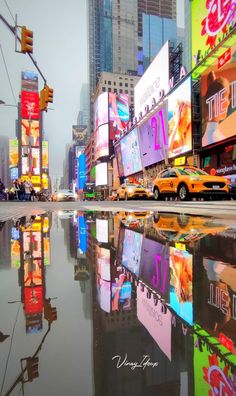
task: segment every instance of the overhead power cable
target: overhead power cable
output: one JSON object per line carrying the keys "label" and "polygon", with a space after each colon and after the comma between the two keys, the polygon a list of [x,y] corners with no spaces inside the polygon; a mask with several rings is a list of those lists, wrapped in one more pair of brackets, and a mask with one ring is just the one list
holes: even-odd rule
{"label": "overhead power cable", "polygon": [[3,51],[2,46],[0,43],[0,48],[4,64],[8,79],[11,90],[14,100],[14,101],[17,106],[17,103],[16,98],[14,93],[13,88],[11,81],[10,76],[6,62]]}

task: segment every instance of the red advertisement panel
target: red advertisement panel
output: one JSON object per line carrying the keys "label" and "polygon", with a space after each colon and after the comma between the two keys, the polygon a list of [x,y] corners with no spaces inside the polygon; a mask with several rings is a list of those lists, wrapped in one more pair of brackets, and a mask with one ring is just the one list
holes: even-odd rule
{"label": "red advertisement panel", "polygon": [[34,288],[30,287],[25,287],[24,292],[25,314],[37,313],[41,313],[43,310],[43,287],[41,286],[35,286]]}
{"label": "red advertisement panel", "polygon": [[39,99],[39,93],[37,92],[23,91],[21,91],[21,112],[22,118],[33,119],[38,119],[40,118]]}

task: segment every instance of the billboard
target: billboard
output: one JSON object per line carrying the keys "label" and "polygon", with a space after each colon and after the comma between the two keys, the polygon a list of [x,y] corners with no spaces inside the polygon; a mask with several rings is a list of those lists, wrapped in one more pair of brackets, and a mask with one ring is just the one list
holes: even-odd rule
{"label": "billboard", "polygon": [[[224,39],[226,35],[235,24],[236,10],[236,5],[234,0],[227,0],[229,1],[219,0],[208,1],[206,0],[194,0],[191,2],[192,24],[192,69],[217,45]],[[226,51],[224,47],[222,51]]]}
{"label": "billboard", "polygon": [[39,147],[40,143],[40,136],[39,125],[39,121],[37,120],[29,121],[31,120],[22,119],[21,124],[22,137],[21,140],[23,146],[29,145],[37,147]]}
{"label": "billboard", "polygon": [[32,158],[32,167],[31,171],[32,175],[40,175],[40,152],[38,148],[32,148],[31,152]]}
{"label": "billboard", "polygon": [[78,166],[78,187],[79,189],[83,189],[86,181],[86,155],[83,153],[82,153],[77,160]]}
{"label": "billboard", "polygon": [[169,145],[169,158],[188,152],[192,149],[192,130],[191,107],[191,78],[189,77],[171,93],[168,99],[168,125],[169,135],[168,139]]}
{"label": "billboard", "polygon": [[22,147],[22,156],[21,160],[22,164],[22,175],[27,175],[29,172],[29,148],[27,147]]}
{"label": "billboard", "polygon": [[96,238],[98,242],[103,243],[108,243],[108,220],[106,219],[96,219]]}
{"label": "billboard", "polygon": [[145,292],[142,292],[142,287],[140,283],[137,287],[137,315],[138,319],[148,331],[159,347],[162,350],[169,360],[171,360],[171,313],[168,308],[166,312],[167,313],[163,313],[161,304],[159,302],[156,306],[153,298],[147,299]]}
{"label": "billboard", "polygon": [[29,287],[25,287],[24,290],[24,301],[25,313],[28,314],[38,313],[42,312],[43,308],[43,286],[39,285],[41,286]]}
{"label": "billboard", "polygon": [[18,150],[18,139],[9,139],[9,167],[12,168],[17,168],[18,166],[19,157]]}
{"label": "billboard", "polygon": [[21,87],[22,91],[31,91],[37,92],[38,90],[38,76],[35,72],[31,71],[23,71],[21,74]]}
{"label": "billboard", "polygon": [[139,142],[138,135],[138,130],[135,128],[121,140],[120,145],[121,143],[121,150],[122,160],[124,171],[124,176],[127,176],[138,172],[142,170],[142,166],[141,159]]}
{"label": "billboard", "polygon": [[96,130],[95,135],[95,160],[96,160],[102,157],[110,155],[109,154],[109,125],[107,124],[103,125],[102,125]]}
{"label": "billboard", "polygon": [[113,141],[115,137],[119,138],[122,131],[128,126],[129,120],[129,96],[126,94],[118,93],[120,94],[114,93],[109,93],[109,138]]}
{"label": "billboard", "polygon": [[[203,147],[222,141],[235,135],[236,133],[235,125],[236,121],[236,82],[235,71],[236,63],[235,59],[228,63],[224,67],[219,70],[217,63],[208,68],[201,78],[201,95],[202,117],[202,145]],[[236,55],[236,44],[232,49]]]}
{"label": "billboard", "polygon": [[134,89],[135,115],[137,118],[141,111],[143,115],[147,112],[145,109],[147,105],[151,109],[154,98],[157,103],[163,95],[168,93],[169,89],[169,45],[168,40],[161,49],[146,71],[142,77],[136,85]]}
{"label": "billboard", "polygon": [[11,267],[14,268],[19,269],[20,267],[21,262],[20,257],[20,241],[16,239],[11,238]]}
{"label": "billboard", "polygon": [[48,169],[49,165],[49,152],[48,141],[44,141],[46,140],[42,141],[42,168],[44,169]]}
{"label": "billboard", "polygon": [[95,170],[96,174],[95,178],[96,182],[95,181],[96,186],[107,185],[108,181],[108,174],[107,163],[101,163],[97,165],[96,164]]}
{"label": "billboard", "polygon": [[21,114],[22,118],[32,119],[36,119],[39,120],[40,116],[39,96],[39,93],[37,92],[21,91]]}
{"label": "billboard", "polygon": [[72,137],[73,141],[74,141],[79,145],[83,145],[85,144],[86,128],[87,128],[86,125],[73,125],[72,128]]}
{"label": "billboard", "polygon": [[141,151],[141,155],[143,167],[145,167],[161,161],[168,158],[168,129],[167,110],[166,105],[159,109],[156,113],[138,128],[139,132],[139,138]]}
{"label": "billboard", "polygon": [[99,126],[108,123],[108,92],[103,92],[105,93],[100,94],[94,104],[94,130],[96,131]]}
{"label": "billboard", "polygon": [[125,229],[124,233],[123,248],[121,263],[124,266],[137,276],[139,276],[140,267],[141,259],[142,246],[143,236],[142,234],[135,232],[129,229]]}
{"label": "billboard", "polygon": [[122,160],[121,147],[120,143],[116,145],[114,149],[115,149],[115,154],[117,162],[119,176],[122,177],[124,176],[124,169]]}

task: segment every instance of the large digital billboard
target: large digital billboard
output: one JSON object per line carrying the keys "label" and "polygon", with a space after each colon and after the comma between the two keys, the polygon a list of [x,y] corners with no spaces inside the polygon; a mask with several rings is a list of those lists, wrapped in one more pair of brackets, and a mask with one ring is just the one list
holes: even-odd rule
{"label": "large digital billboard", "polygon": [[124,175],[124,169],[122,159],[121,147],[120,143],[115,146],[115,155],[117,160],[118,172],[120,177],[123,177]]}
{"label": "large digital billboard", "polygon": [[[236,77],[235,72],[236,62],[235,60],[228,63],[222,68],[218,69],[217,63],[208,68],[201,78],[201,94],[202,116],[202,145],[203,147],[222,141],[236,135]],[[236,45],[231,50],[236,52]]]}
{"label": "large digital billboard", "polygon": [[171,93],[168,99],[168,122],[169,136],[168,140],[169,144],[169,158],[188,152],[192,149],[192,130],[191,107],[191,78],[189,77]]}
{"label": "large digital billboard", "polygon": [[44,169],[48,169],[49,165],[49,156],[48,141],[42,141],[42,168]]}
{"label": "large digital billboard", "polygon": [[9,139],[9,167],[12,168],[18,167],[19,156],[18,151],[18,139]]}
{"label": "large digital billboard", "polygon": [[100,94],[94,104],[94,130],[96,131],[99,126],[108,123],[108,92],[103,92],[105,93]]}
{"label": "large digital billboard", "polygon": [[127,176],[138,172],[142,170],[142,165],[141,161],[140,148],[137,129],[135,128],[121,140],[121,150],[122,160],[124,171],[124,176]]}
{"label": "large digital billboard", "polygon": [[22,118],[31,119],[35,119],[39,120],[40,116],[39,101],[39,93],[37,92],[21,91],[21,112]]}
{"label": "large digital billboard", "polygon": [[37,92],[38,90],[38,74],[33,71],[23,71],[21,74],[21,87],[22,91],[28,91],[33,92],[31,91]]}
{"label": "large digital billboard", "polygon": [[[217,45],[225,38],[226,34],[230,32],[231,28],[235,26],[236,8],[236,4],[234,0],[211,0],[213,1],[205,0],[193,0],[191,3],[192,19],[191,17],[192,25],[192,69]],[[224,52],[226,48],[222,48]]]}
{"label": "large digital billboard", "polygon": [[22,137],[21,141],[23,146],[28,145],[39,147],[40,141],[39,121],[37,120],[33,120],[22,119],[21,123]]}
{"label": "large digital billboard", "polygon": [[143,235],[129,229],[125,229],[124,236],[123,245],[122,260],[121,264],[124,266],[137,276],[139,276],[141,257],[142,247]]}
{"label": "large digital billboard", "polygon": [[83,189],[86,181],[86,155],[83,153],[82,153],[77,160],[78,164],[78,187],[79,189]]}
{"label": "large digital billboard", "polygon": [[96,164],[95,171],[96,173],[95,178],[95,182],[96,186],[98,186],[107,185],[108,181],[108,174],[107,163],[101,163],[97,165]]}
{"label": "large digital billboard", "polygon": [[141,151],[141,155],[143,167],[145,167],[161,161],[168,158],[168,129],[167,110],[166,106],[163,106],[144,123],[138,128],[139,132],[140,145]]}
{"label": "large digital billboard", "polygon": [[31,174],[34,175],[40,175],[40,153],[38,148],[32,148],[31,152],[32,158],[32,163]]}
{"label": "large digital billboard", "polygon": [[126,128],[129,122],[129,96],[126,94],[109,93],[109,137],[112,141],[116,137],[120,137],[121,132]]}
{"label": "large digital billboard", "polygon": [[95,160],[96,160],[102,157],[110,155],[109,154],[109,125],[107,124],[103,124],[105,125],[101,125],[95,132]]}
{"label": "large digital billboard", "polygon": [[146,71],[142,77],[136,85],[134,89],[135,112],[135,116],[138,117],[141,111],[143,115],[146,113],[145,109],[147,105],[151,110],[154,98],[157,103],[163,94],[167,94],[169,90],[169,45],[168,40],[161,49]]}

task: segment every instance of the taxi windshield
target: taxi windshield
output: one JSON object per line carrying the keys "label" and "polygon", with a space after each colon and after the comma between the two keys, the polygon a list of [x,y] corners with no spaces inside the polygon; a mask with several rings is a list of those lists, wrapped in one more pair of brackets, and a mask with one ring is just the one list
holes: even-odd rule
{"label": "taxi windshield", "polygon": [[209,175],[206,172],[200,169],[194,168],[178,168],[178,172],[182,175],[198,176],[199,175]]}

